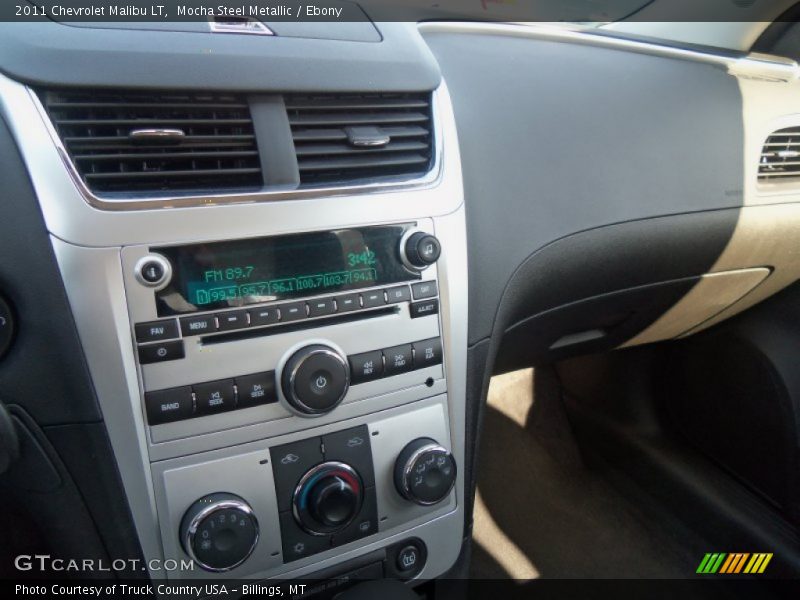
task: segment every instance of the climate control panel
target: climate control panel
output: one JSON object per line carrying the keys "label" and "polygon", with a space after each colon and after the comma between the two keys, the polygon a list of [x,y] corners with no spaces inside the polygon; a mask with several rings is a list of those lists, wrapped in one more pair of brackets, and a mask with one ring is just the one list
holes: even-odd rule
{"label": "climate control panel", "polygon": [[[258,574],[269,576],[330,557],[338,557],[409,529],[406,524],[427,519],[440,521],[457,508],[454,487],[458,472],[448,433],[444,394],[348,423],[326,425],[279,444],[267,440],[196,456],[185,456],[153,465],[166,555],[174,558],[189,557],[209,576],[229,573],[236,577]],[[418,531],[414,535],[422,536],[411,550],[394,537],[389,545],[397,551],[385,560],[394,576],[412,576],[420,571],[417,561],[424,560],[424,548],[434,551],[441,540]]]}
{"label": "climate control panel", "polygon": [[378,531],[378,522],[374,470],[369,430],[363,425],[271,448],[270,452],[278,504],[284,561],[290,562],[373,534]]}

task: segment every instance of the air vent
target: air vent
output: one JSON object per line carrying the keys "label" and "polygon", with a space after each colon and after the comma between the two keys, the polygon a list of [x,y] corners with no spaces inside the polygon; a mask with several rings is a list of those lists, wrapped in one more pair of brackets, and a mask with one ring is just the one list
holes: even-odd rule
{"label": "air vent", "polygon": [[44,105],[77,171],[90,190],[100,193],[127,192],[163,193],[168,192],[217,192],[261,189],[263,181],[259,157],[249,107],[244,97],[229,94],[109,92],[99,91],[49,91],[42,94]]}
{"label": "air vent", "polygon": [[433,134],[430,94],[348,94],[344,95],[289,95],[285,99],[293,136],[302,186],[338,185],[394,178],[412,179],[424,175],[432,167],[433,151]]}
{"label": "air vent", "polygon": [[779,130],[769,136],[763,147],[759,167],[758,179],[763,182],[770,181],[775,182],[795,177],[800,177],[800,127],[794,127]]}

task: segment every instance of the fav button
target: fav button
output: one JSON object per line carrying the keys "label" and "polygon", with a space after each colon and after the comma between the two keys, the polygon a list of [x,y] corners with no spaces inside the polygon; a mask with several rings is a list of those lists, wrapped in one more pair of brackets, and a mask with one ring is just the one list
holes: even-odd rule
{"label": "fav button", "polygon": [[151,342],[172,339],[179,337],[177,322],[173,319],[141,323],[135,325],[136,338],[138,342]]}
{"label": "fav button", "polygon": [[145,393],[145,402],[149,425],[155,425],[190,418],[193,414],[192,389],[188,386],[169,389],[149,392]]}
{"label": "fav button", "polygon": [[196,400],[196,411],[198,415],[204,415],[235,409],[235,398],[233,384],[233,380],[227,379],[207,383],[197,384],[193,386]]}

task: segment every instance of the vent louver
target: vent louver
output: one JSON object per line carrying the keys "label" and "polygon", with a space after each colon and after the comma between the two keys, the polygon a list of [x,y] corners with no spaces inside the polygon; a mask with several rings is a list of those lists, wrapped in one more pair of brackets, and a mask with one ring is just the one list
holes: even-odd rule
{"label": "vent louver", "polygon": [[231,94],[130,92],[124,91],[49,91],[42,94],[43,103],[77,171],[89,189],[99,193],[122,192],[143,192],[147,193],[239,190],[260,189],[263,183],[260,161],[249,108],[245,98]]}
{"label": "vent louver", "polygon": [[408,179],[424,175],[431,169],[433,157],[433,134],[430,94],[397,94],[287,95],[285,100],[299,167],[301,186],[311,186],[352,184],[360,181],[402,177]]}
{"label": "vent louver", "polygon": [[763,147],[759,165],[758,180],[764,182],[777,182],[794,177],[800,177],[800,126],[778,130],[768,137]]}

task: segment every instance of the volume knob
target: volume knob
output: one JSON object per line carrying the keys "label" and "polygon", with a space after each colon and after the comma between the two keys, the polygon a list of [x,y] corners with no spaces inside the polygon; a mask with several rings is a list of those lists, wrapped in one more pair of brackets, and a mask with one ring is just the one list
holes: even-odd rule
{"label": "volume knob", "polygon": [[286,400],[292,409],[302,416],[312,416],[321,415],[331,411],[343,400],[349,387],[350,374],[347,360],[337,351],[331,347],[321,344],[313,344],[300,349],[290,356],[284,365],[281,378],[282,391]]}

